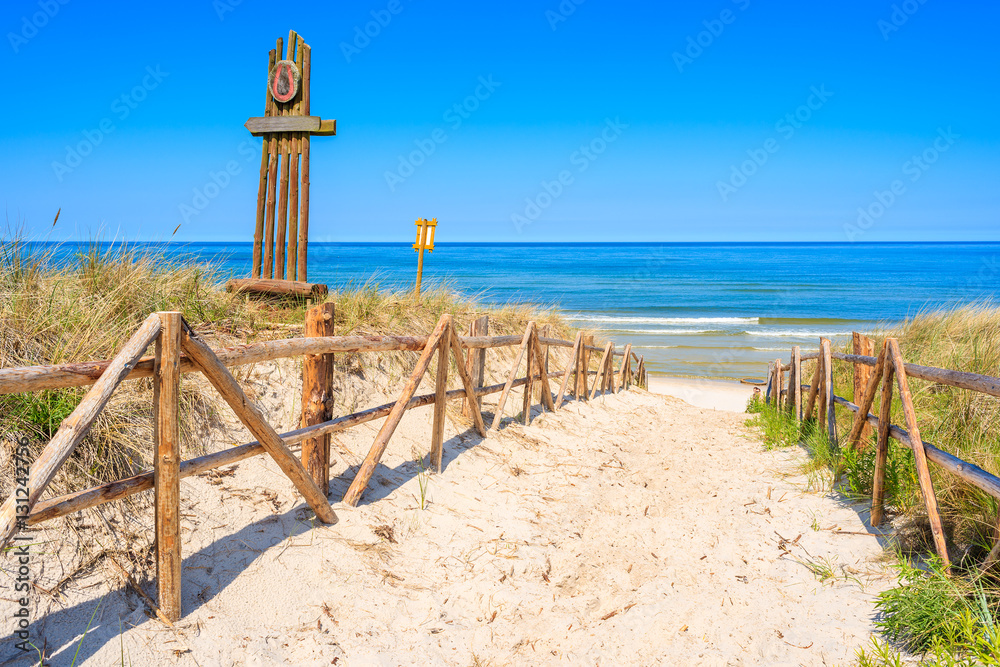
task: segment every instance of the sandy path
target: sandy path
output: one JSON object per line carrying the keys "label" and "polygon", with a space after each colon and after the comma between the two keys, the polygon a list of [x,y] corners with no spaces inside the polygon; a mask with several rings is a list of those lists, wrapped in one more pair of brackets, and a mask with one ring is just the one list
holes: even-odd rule
{"label": "sandy path", "polygon": [[[875,561],[881,550],[875,537],[829,531],[866,531],[857,509],[803,489],[807,480],[796,473],[800,451],[767,452],[743,430],[744,415],[698,409],[667,397],[632,391],[537,417],[528,429],[512,423],[486,442],[449,422],[445,473],[427,477],[426,509],[420,509],[420,474],[409,451],[426,448],[430,410],[409,413],[360,508],[337,506],[339,525],[312,528],[308,513],[274,465],[260,458],[240,464],[235,474],[221,479],[193,478],[183,483],[185,524],[184,617],[175,632],[146,617],[134,593],[108,592],[80,651],[86,665],[120,664],[122,651],[133,665],[743,665],[845,665],[870,636],[871,597],[889,583]],[[95,605],[95,591],[80,584],[63,609],[54,611],[44,629],[56,664],[68,664]],[[356,429],[339,442],[355,464],[373,439],[374,426]],[[831,563],[838,577],[823,584],[797,560]],[[339,498],[350,479],[345,473],[337,481],[333,495]],[[261,498],[267,488],[278,494],[271,502]]]}

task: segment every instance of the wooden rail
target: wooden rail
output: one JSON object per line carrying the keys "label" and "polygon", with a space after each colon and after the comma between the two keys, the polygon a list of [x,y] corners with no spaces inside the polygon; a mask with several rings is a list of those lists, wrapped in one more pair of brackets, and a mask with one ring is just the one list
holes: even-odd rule
{"label": "wooden rail", "polygon": [[[878,356],[871,356],[874,348],[869,338],[855,332],[852,337],[855,354],[832,352],[827,339],[822,339],[819,352],[802,354],[794,347],[791,358],[789,391],[809,390],[805,414],[794,413],[798,419],[811,419],[815,403],[820,406],[817,414],[829,417],[820,420],[832,441],[838,441],[832,407],[839,404],[855,414],[852,428],[845,441],[850,448],[864,447],[872,430],[877,432],[875,468],[873,486],[871,520],[873,527],[880,524],[884,513],[883,501],[889,437],[906,446],[913,452],[919,482],[937,552],[948,567],[949,558],[935,493],[927,462],[931,462],[1000,501],[1000,478],[921,439],[908,378],[916,378],[948,386],[1000,397],[1000,378],[981,374],[905,363],[897,339],[887,338]],[[831,374],[833,360],[854,365],[854,395],[858,405],[833,393]],[[769,365],[767,400],[781,408],[783,391],[782,362],[778,360]],[[890,423],[890,410],[894,383],[897,387],[906,423],[906,429]],[[801,362],[809,359],[818,361],[812,381],[807,385],[801,384]],[[983,565],[988,568],[1000,555],[1000,539]],[[881,396],[878,416],[869,412],[878,392]]]}
{"label": "wooden rail", "polygon": [[[323,304],[306,313],[306,337],[258,343],[211,350],[177,313],[153,313],[114,360],[61,365],[0,369],[0,394],[94,385],[72,415],[66,420],[32,467],[29,500],[9,497],[0,509],[0,547],[20,529],[152,489],[155,493],[158,596],[163,617],[173,622],[181,617],[179,513],[179,480],[259,455],[269,454],[294,484],[323,523],[338,521],[327,499],[330,468],[330,435],[383,417],[387,419],[343,500],[356,505],[404,412],[427,405],[435,408],[430,450],[432,466],[441,469],[445,404],[460,398],[478,433],[488,435],[481,413],[481,397],[501,393],[490,431],[499,428],[506,399],[514,388],[524,387],[523,418],[527,425],[535,386],[543,407],[553,412],[561,406],[570,375],[577,377],[572,387],[575,398],[587,400],[600,392],[615,392],[635,384],[646,386],[644,361],[627,346],[620,354],[594,345],[592,337],[579,335],[574,342],[542,336],[532,321],[522,336],[459,336],[451,315],[443,315],[431,336],[332,336],[333,304]],[[154,469],[123,479],[41,501],[40,497],[58,469],[72,452],[118,385],[127,380],[154,377]],[[333,418],[328,408],[333,392],[333,353],[420,351],[420,359],[396,402]],[[181,374],[193,372],[203,373],[258,440],[181,462],[178,440],[178,384]],[[247,397],[226,368],[296,356],[304,356],[302,428],[278,435],[266,421],[262,409]],[[487,349],[518,346],[520,350],[503,384],[483,386],[485,355]],[[553,347],[571,349],[566,369],[549,373],[549,349]],[[415,395],[422,378],[435,358],[437,362],[435,393]],[[449,358],[454,357],[462,385],[460,389],[447,390]],[[589,351],[604,352],[596,371],[590,368]],[[488,332],[488,317],[478,318],[475,332]],[[144,350],[155,342],[156,356],[140,358]],[[561,380],[555,401],[549,379]],[[520,362],[527,357],[525,376],[518,377]],[[301,460],[291,449],[301,445]],[[618,370],[614,366],[614,357],[622,358]]]}

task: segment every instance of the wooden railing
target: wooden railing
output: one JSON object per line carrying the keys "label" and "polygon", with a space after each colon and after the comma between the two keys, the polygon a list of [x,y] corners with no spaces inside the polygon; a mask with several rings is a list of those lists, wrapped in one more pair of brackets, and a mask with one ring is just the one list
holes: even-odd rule
{"label": "wooden railing", "polygon": [[[790,410],[797,420],[810,420],[817,404],[817,419],[833,442],[839,442],[834,405],[839,405],[856,414],[846,440],[847,446],[856,449],[869,439],[872,432],[877,433],[871,514],[871,525],[876,528],[881,522],[884,514],[883,502],[889,437],[913,450],[920,489],[928,516],[937,553],[948,567],[949,560],[935,493],[928,465],[928,460],[1000,500],[1000,478],[921,439],[908,378],[912,377],[954,387],[1000,397],[1000,377],[905,363],[896,338],[886,338],[877,356],[871,356],[873,342],[861,334],[853,333],[854,354],[832,352],[830,339],[821,338],[818,352],[802,354],[798,346],[793,347],[788,366],[779,358],[769,364],[766,403]],[[854,395],[858,405],[834,394],[832,372],[834,360],[854,364]],[[894,378],[902,406],[906,429],[891,424],[890,415]],[[814,360],[818,362],[810,383],[806,385],[801,382],[802,361]],[[985,560],[983,568],[989,567],[1000,558],[1000,539]],[[880,395],[879,416],[870,413],[877,391]],[[806,388],[808,392],[804,406],[802,392]],[[790,375],[786,390],[784,372]]]}
{"label": "wooden railing", "polygon": [[[644,358],[633,353],[629,344],[619,353],[609,341],[603,348],[593,345],[593,337],[578,333],[574,342],[544,336],[532,321],[521,336],[487,336],[488,317],[475,320],[468,337],[459,336],[451,315],[443,315],[430,336],[333,336],[333,304],[326,303],[307,311],[305,337],[264,342],[213,350],[174,312],[151,314],[113,360],[60,365],[0,369],[0,394],[5,394],[93,385],[33,463],[16,462],[31,471],[23,491],[16,487],[0,508],[0,547],[29,526],[148,490],[155,489],[158,613],[171,622],[181,616],[180,479],[266,453],[274,459],[324,524],[338,521],[328,500],[331,434],[384,417],[385,421],[342,501],[356,506],[405,411],[433,404],[434,408],[430,453],[432,468],[441,471],[446,401],[464,398],[464,410],[482,437],[498,430],[511,390],[524,386],[523,421],[528,424],[536,382],[545,409],[558,410],[568,392],[578,399],[590,400],[599,392],[615,392],[646,382]],[[41,496],[122,381],[152,376],[154,384],[154,469],[85,490],[43,500]],[[420,351],[420,356],[397,401],[336,418],[331,414],[334,353]],[[180,375],[199,371],[207,378],[257,440],[182,462],[180,458],[178,404]],[[302,427],[280,435],[269,425],[261,408],[248,397],[226,368],[303,355]],[[518,349],[504,383],[483,387],[486,350],[514,346]],[[434,394],[414,395],[435,354],[438,361]],[[564,371],[549,372],[549,348],[571,349]],[[488,431],[483,419],[481,397],[501,393]],[[462,387],[448,391],[449,357],[455,360]],[[595,372],[591,370],[591,352],[602,353]],[[145,350],[154,343],[156,352],[153,358],[141,358]],[[524,357],[528,364],[524,377],[517,376]],[[549,380],[560,380],[555,399]],[[617,371],[613,365],[616,357],[622,358]]]}

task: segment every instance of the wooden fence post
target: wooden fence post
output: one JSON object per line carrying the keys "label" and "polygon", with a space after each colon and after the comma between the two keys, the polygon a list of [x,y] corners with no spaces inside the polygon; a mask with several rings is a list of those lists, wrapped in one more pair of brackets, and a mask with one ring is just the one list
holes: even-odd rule
{"label": "wooden fence post", "polygon": [[631,344],[629,343],[625,345],[624,354],[618,376],[618,390],[627,389],[629,380],[628,374],[630,366]]}
{"label": "wooden fence post", "polygon": [[[893,368],[892,363],[885,363],[881,369],[881,377],[871,376],[876,382],[881,379],[881,392],[876,457],[873,478],[873,490],[870,520],[872,527],[876,527],[882,522],[885,474],[888,451],[888,443],[890,428],[892,392]],[[858,411],[858,418],[867,417],[867,408]],[[856,423],[851,435],[856,431],[860,434],[860,429]],[[884,360],[886,345],[880,358]]]}
{"label": "wooden fence post", "polygon": [[578,374],[577,391],[577,396],[582,397],[585,401],[589,401],[589,379],[590,351],[587,346],[594,346],[594,335],[586,334],[583,339],[583,344],[580,351],[580,373]]}
{"label": "wooden fence post", "polygon": [[556,407],[553,401],[551,390],[548,379],[548,375],[547,360],[543,354],[541,345],[537,335],[533,339],[533,350],[536,360],[535,366],[541,370],[538,384],[541,403],[544,407],[553,412],[555,411]]}
{"label": "wooden fence post", "polygon": [[[301,427],[311,426],[332,419],[332,386],[334,371],[334,354],[322,354],[320,355],[305,355],[303,366]],[[330,443],[330,435],[326,435],[304,441],[302,445],[301,458],[304,467],[324,495],[329,495]],[[335,305],[331,303],[324,303],[307,311],[305,319],[305,337],[322,337],[334,335],[334,325]]]}
{"label": "wooden fence post", "polygon": [[817,359],[816,366],[810,383],[810,387],[803,417],[803,420],[807,421],[812,418],[814,408],[818,395],[821,382],[820,381],[822,366],[821,359]]}
{"label": "wooden fence post", "polygon": [[537,341],[536,337],[537,327],[533,328],[530,336],[527,350],[526,367],[526,382],[523,393],[522,422],[526,427],[529,424],[532,401],[533,389],[533,375],[536,371],[534,360],[534,346]]}
{"label": "wooden fence post", "polygon": [[802,421],[801,363],[801,351],[799,346],[793,346],[792,351],[792,365],[790,373],[790,390],[793,396],[792,407],[796,421]]}
{"label": "wooden fence post", "polygon": [[936,549],[946,569],[951,569],[944,532],[938,511],[936,497],[923,443],[921,438],[906,374],[904,361],[896,338],[888,339],[889,352],[895,372],[898,389],[912,448],[914,453],[918,477]]}
{"label": "wooden fence post", "polygon": [[589,397],[590,401],[594,398],[599,390],[603,391],[606,384],[606,380],[607,360],[613,346],[611,342],[607,342],[599,362],[598,367],[597,375]]}
{"label": "wooden fence post", "polygon": [[[575,372],[578,374],[578,364],[580,348],[583,336],[581,332],[577,331],[574,342],[560,386],[555,402],[556,407],[560,407],[571,375]],[[574,379],[574,391],[575,389],[575,377]]]}
{"label": "wooden fence post", "polygon": [[[853,400],[860,405],[860,400],[873,374],[872,368],[864,364],[854,363],[854,389]],[[874,356],[874,342],[869,338],[858,332],[852,332],[852,346],[854,355]],[[872,429],[865,418],[862,425],[862,430],[859,437],[863,449],[871,437]]]}
{"label": "wooden fence post", "polygon": [[182,326],[181,312],[162,312],[158,314],[160,321],[160,334],[157,340],[154,364],[154,439],[155,443],[154,470],[154,498],[158,603],[163,615],[172,622],[180,620],[182,603],[180,517],[180,455],[178,406],[180,381],[180,345]]}
{"label": "wooden fence post", "polygon": [[[485,364],[486,348],[481,348],[469,349],[466,368],[475,389],[483,388],[485,377]],[[489,316],[484,315],[470,322],[469,337],[488,336]],[[470,402],[466,401],[463,406],[463,416],[472,417]],[[482,397],[477,396],[472,399],[477,409],[481,414],[482,406]]]}
{"label": "wooden fence post", "polygon": [[427,342],[425,347],[400,396],[380,429],[370,450],[343,499],[346,504],[356,506],[373,474],[386,448],[406,409],[430,363],[431,359],[439,344],[450,320],[442,316]]}
{"label": "wooden fence post", "polygon": [[780,358],[776,359],[774,364],[775,370],[774,374],[775,382],[775,389],[774,393],[775,397],[775,408],[780,411],[783,404],[782,397],[784,386],[784,374],[782,362]]}
{"label": "wooden fence post", "polygon": [[774,394],[775,382],[775,366],[772,360],[768,365],[768,372],[765,393],[765,404],[770,406]]}
{"label": "wooden fence post", "polygon": [[834,390],[832,376],[832,370],[831,341],[825,338],[821,340],[821,355],[823,359],[824,371],[823,379],[824,395],[824,403],[822,403],[824,419],[822,423],[826,426],[829,438],[831,442],[837,442],[837,437],[836,418],[834,406]]}
{"label": "wooden fence post", "polygon": [[446,398],[448,375],[450,341],[452,333],[452,315],[443,315],[441,319],[446,322],[438,349],[438,358],[435,385],[435,397],[430,457],[431,467],[437,472],[441,472],[443,453],[443,442],[445,422]]}

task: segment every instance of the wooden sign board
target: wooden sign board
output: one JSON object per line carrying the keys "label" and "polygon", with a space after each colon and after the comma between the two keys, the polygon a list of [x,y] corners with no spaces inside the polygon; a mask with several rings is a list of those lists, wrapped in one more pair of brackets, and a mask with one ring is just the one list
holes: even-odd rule
{"label": "wooden sign board", "polygon": [[286,103],[291,101],[299,91],[301,76],[299,69],[295,62],[290,60],[279,60],[269,72],[269,82],[268,87],[271,95],[278,103]]}

